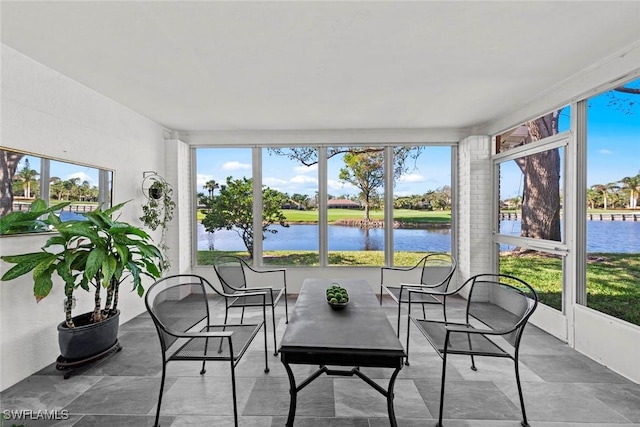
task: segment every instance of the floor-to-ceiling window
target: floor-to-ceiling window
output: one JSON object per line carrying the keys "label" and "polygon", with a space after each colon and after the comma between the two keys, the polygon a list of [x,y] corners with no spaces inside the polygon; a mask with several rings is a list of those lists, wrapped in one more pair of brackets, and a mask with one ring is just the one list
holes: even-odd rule
{"label": "floor-to-ceiling window", "polygon": [[393,265],[405,266],[412,265],[426,254],[436,252],[451,252],[452,242],[451,214],[452,204],[451,169],[451,147],[443,146],[424,146],[409,152],[396,150],[394,154],[396,158],[404,156],[405,168],[395,181],[393,187]]}
{"label": "floor-to-ceiling window", "polygon": [[[451,146],[334,145],[330,146],[278,146],[227,148],[196,148],[197,239],[198,264],[209,264],[217,252],[229,252],[256,259],[259,264],[298,266],[381,266],[385,264],[385,253],[390,254],[395,265],[412,265],[426,253],[451,251]],[[260,187],[262,228],[256,232],[252,208],[256,186]],[[392,230],[392,237],[387,240],[385,230]],[[392,209],[384,209],[388,196]],[[393,212],[388,218],[384,212]]]}
{"label": "floor-to-ceiling window", "polygon": [[640,326],[640,126],[640,78],[587,99],[586,129],[587,149],[587,186],[586,190],[587,212],[586,243],[586,305],[590,308]]}
{"label": "floor-to-ceiling window", "polygon": [[210,264],[214,255],[218,252],[226,252],[246,257],[253,256],[253,204],[252,153],[251,148],[202,148],[197,150],[196,163],[196,170],[197,218],[197,244],[198,264]]}

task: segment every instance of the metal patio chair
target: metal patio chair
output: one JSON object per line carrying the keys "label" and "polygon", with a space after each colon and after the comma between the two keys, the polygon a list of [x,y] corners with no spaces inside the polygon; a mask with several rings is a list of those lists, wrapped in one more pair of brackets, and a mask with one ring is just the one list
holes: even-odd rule
{"label": "metal patio chair", "polygon": [[[284,296],[285,308],[285,322],[288,323],[288,310],[286,276],[286,270],[282,269],[260,270],[253,269],[244,259],[235,256],[225,255],[214,258],[213,265],[225,295],[225,323],[230,308],[242,308],[241,321],[244,317],[246,307],[259,307],[265,305],[271,307],[274,348],[274,355],[277,355],[275,309],[280,299]],[[268,286],[248,287],[247,280],[247,273],[265,277],[264,283]],[[266,300],[254,294],[256,292],[266,292]],[[276,280],[281,280],[277,287],[271,286]]]}
{"label": "metal patio chair", "polygon": [[[445,385],[446,364],[449,355],[467,355],[471,357],[471,369],[476,371],[475,356],[508,358],[514,361],[515,375],[523,419],[522,426],[528,426],[519,371],[519,348],[525,326],[538,304],[538,297],[534,289],[526,282],[513,276],[498,274],[481,274],[470,278],[456,289],[446,292],[439,292],[427,289],[409,289],[408,294],[411,301],[416,297],[420,298],[425,294],[436,295],[444,299],[445,311],[447,302],[455,296],[460,296],[467,300],[463,320],[458,322],[433,320],[415,317],[411,312],[411,304],[409,304],[409,317],[407,330],[413,322],[427,339],[442,359],[442,371],[438,427],[442,425]],[[409,332],[407,338],[407,353],[409,345]]]}
{"label": "metal patio chair", "polygon": [[[178,360],[189,361],[202,361],[201,375],[206,372],[205,365],[207,361],[227,361],[230,365],[234,416],[235,426],[238,427],[238,417],[236,391],[235,368],[258,333],[260,328],[264,328],[265,373],[269,372],[267,350],[266,313],[266,303],[263,307],[262,320],[252,324],[227,324],[226,322],[219,324],[211,323],[212,317],[205,287],[207,280],[199,276],[184,274],[165,277],[155,282],[147,291],[145,298],[146,307],[151,316],[159,337],[162,353],[162,374],[154,426],[158,426],[166,375],[167,362]],[[266,299],[266,292],[254,292],[252,297]],[[220,291],[215,291],[218,295],[225,296]]]}
{"label": "metal patio chair", "polygon": [[[414,267],[382,267],[381,272],[380,301],[381,305],[384,291],[398,304],[397,321],[397,333],[400,338],[400,324],[402,304],[409,304],[409,298],[408,289],[420,289],[427,288],[438,291],[446,291],[456,268],[456,261],[449,253],[434,253],[423,257]],[[419,296],[415,294],[412,302],[421,304],[424,312],[424,304],[442,304],[442,300],[430,294],[422,294]],[[402,283],[406,281],[398,278],[405,278],[413,276],[414,283]]]}

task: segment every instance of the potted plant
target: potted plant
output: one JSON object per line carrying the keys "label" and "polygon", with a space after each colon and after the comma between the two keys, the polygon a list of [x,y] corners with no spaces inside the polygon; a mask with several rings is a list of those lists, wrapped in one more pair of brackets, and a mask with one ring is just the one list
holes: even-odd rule
{"label": "potted plant", "polygon": [[[166,230],[168,223],[172,220],[174,210],[176,205],[172,198],[173,190],[169,184],[162,178],[156,175],[145,178],[152,182],[145,194],[148,200],[146,204],[142,206],[143,213],[140,218],[144,225],[153,231],[159,228],[161,229],[161,237],[158,246],[163,253],[168,249],[166,245]],[[164,269],[168,269],[170,266],[168,259],[164,256]]]}
{"label": "potted plant", "polygon": [[[79,361],[91,359],[117,343],[118,320],[120,312],[117,306],[120,285],[127,280],[133,281],[133,288],[141,297],[144,292],[142,281],[144,275],[153,279],[161,276],[163,260],[160,250],[152,244],[151,238],[144,230],[112,218],[126,203],[122,203],[105,210],[101,208],[82,214],[86,219],[63,221],[54,213],[70,203],[62,203],[48,208],[43,200],[35,200],[28,211],[17,211],[0,218],[0,234],[10,234],[31,230],[49,230],[57,233],[47,240],[41,251],[23,254],[1,256],[2,260],[14,264],[0,279],[4,281],[12,280],[33,271],[34,295],[38,302],[49,294],[53,286],[53,276],[58,275],[64,283],[65,303],[65,321],[58,326],[61,357],[67,361]],[[74,303],[74,293],[79,288],[94,293],[94,308],[92,312],[71,316]],[[107,329],[108,337],[94,336],[94,332]]]}

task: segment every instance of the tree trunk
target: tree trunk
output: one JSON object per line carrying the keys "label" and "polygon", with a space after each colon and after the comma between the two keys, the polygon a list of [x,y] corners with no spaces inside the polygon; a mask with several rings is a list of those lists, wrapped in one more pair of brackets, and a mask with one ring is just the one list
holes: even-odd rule
{"label": "tree trunk", "polygon": [[19,162],[24,155],[24,154],[2,150],[0,150],[0,216],[3,216],[9,213],[13,210],[13,198],[12,179],[16,171]]}
{"label": "tree trunk", "polygon": [[[515,160],[524,175],[521,236],[556,241],[561,241],[560,216],[560,160],[559,149],[556,148]],[[533,142],[558,133],[558,112],[554,112],[526,124]]]}

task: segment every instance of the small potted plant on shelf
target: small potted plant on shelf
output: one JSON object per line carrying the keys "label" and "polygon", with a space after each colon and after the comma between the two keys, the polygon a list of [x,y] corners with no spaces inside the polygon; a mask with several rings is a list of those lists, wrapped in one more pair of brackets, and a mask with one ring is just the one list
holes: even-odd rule
{"label": "small potted plant on shelf", "polygon": [[[0,218],[0,234],[11,234],[34,230],[56,231],[47,241],[40,251],[16,255],[3,255],[1,259],[14,265],[6,271],[0,280],[9,281],[33,271],[34,296],[38,302],[49,294],[53,286],[53,277],[57,275],[63,280],[65,297],[65,321],[58,326],[61,355],[58,361],[58,369],[79,365],[111,350],[120,348],[117,342],[118,320],[120,311],[117,307],[120,284],[129,280],[140,297],[145,291],[141,280],[146,276],[153,279],[160,277],[163,266],[163,258],[160,250],[154,246],[150,237],[144,230],[113,218],[126,202],[104,210],[99,208],[91,212],[83,213],[84,219],[61,220],[55,212],[70,203],[62,203],[48,208],[43,200],[38,199],[32,203],[28,211],[17,211]],[[93,292],[95,305],[92,312],[72,316],[74,293],[78,288]]]}

